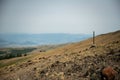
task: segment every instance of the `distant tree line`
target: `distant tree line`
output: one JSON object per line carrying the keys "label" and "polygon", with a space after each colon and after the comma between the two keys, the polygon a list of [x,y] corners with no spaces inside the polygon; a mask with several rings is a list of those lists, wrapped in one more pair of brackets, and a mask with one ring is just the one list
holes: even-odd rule
{"label": "distant tree line", "polygon": [[0,54],[5,54],[7,52],[5,51],[0,51]]}
{"label": "distant tree line", "polygon": [[26,48],[22,49],[11,49],[7,51],[0,51],[0,60],[13,58],[16,57],[27,56],[27,53],[32,51],[36,49],[37,48]]}

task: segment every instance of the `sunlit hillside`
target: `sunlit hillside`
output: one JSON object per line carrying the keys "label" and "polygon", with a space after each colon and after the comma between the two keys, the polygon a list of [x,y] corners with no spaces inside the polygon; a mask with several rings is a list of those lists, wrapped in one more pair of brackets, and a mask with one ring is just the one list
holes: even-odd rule
{"label": "sunlit hillside", "polygon": [[0,80],[100,80],[101,78],[101,70],[106,67],[109,66],[113,68],[117,73],[115,77],[116,79],[114,80],[119,80],[120,78],[120,31],[115,31],[117,32],[112,32],[105,34],[100,35],[95,37],[95,46],[92,45],[92,38],[82,41],[76,43],[68,44],[56,47],[57,48],[50,49],[46,51],[40,51],[40,48],[33,51],[30,55],[17,58],[15,58],[3,60],[0,61],[0,64],[6,63],[8,64],[12,62],[14,62],[8,66],[7,65],[0,68]]}

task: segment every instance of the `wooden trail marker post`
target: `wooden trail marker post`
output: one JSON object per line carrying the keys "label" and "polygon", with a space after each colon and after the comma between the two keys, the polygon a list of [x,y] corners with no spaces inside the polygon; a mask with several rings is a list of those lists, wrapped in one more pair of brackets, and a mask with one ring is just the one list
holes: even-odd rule
{"label": "wooden trail marker post", "polygon": [[93,31],[93,45],[95,45],[95,31]]}
{"label": "wooden trail marker post", "polygon": [[93,31],[93,35],[92,44],[90,48],[96,47],[95,40],[95,31]]}

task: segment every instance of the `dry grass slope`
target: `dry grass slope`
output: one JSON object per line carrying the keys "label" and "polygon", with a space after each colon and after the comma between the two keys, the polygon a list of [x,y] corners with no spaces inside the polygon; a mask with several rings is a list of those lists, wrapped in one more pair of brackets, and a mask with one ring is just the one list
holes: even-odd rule
{"label": "dry grass slope", "polygon": [[0,80],[101,80],[101,69],[103,69],[105,67],[110,66],[117,72],[116,79],[116,80],[120,80],[120,31],[115,31],[117,32],[112,32],[107,34],[103,34],[96,37],[96,47],[90,48],[90,47],[92,43],[92,38],[77,43],[69,44],[59,47],[55,49],[50,50],[42,53],[38,51],[40,50],[33,52],[37,54],[32,54],[31,57],[30,57],[24,61],[17,64],[13,64],[2,68],[0,70]]}

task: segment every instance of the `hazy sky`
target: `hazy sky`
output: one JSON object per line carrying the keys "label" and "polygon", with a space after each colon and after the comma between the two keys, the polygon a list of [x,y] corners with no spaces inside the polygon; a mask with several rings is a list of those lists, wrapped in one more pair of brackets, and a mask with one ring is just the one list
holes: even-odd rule
{"label": "hazy sky", "polygon": [[120,0],[0,0],[0,33],[86,33],[88,34],[91,33],[94,29],[98,34],[102,33],[106,33],[112,31],[120,30]]}

